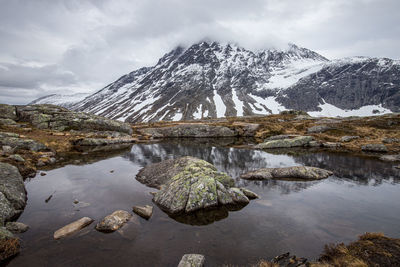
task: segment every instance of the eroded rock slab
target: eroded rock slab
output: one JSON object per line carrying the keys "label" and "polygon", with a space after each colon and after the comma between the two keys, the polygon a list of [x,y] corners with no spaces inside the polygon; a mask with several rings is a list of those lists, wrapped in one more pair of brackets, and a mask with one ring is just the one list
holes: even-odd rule
{"label": "eroded rock slab", "polygon": [[133,208],[133,212],[134,212],[143,218],[147,220],[152,216],[153,210],[153,206],[147,205],[143,206],[134,206]]}
{"label": "eroded rock slab", "polygon": [[122,227],[125,223],[129,221],[129,220],[132,216],[129,212],[122,210],[118,210],[102,219],[96,226],[96,230],[103,232],[112,232],[117,230]]}
{"label": "eroded rock slab", "polygon": [[314,167],[302,166],[293,166],[295,167],[275,168],[265,168],[243,174],[241,177],[242,179],[253,180],[258,180],[279,179],[284,179],[317,180],[326,178],[333,174],[333,172],[326,170]]}
{"label": "eroded rock slab", "polygon": [[54,236],[53,234],[54,239],[59,239],[70,235],[80,230],[89,225],[93,222],[93,219],[92,219],[88,217],[84,217],[67,225],[59,229],[60,230],[55,231]]}
{"label": "eroded rock slab", "polygon": [[204,255],[198,254],[185,254],[182,258],[178,265],[178,267],[203,267],[204,265],[205,259]]}
{"label": "eroded rock slab", "polygon": [[204,137],[233,137],[239,135],[236,131],[224,126],[217,126],[202,124],[194,124],[187,123],[189,124],[181,124],[167,127],[155,128],[148,128],[140,129],[139,132],[144,135],[149,135],[153,137],[160,138],[166,138],[189,137],[197,137],[195,138]]}
{"label": "eroded rock slab", "polygon": [[267,141],[263,143],[256,145],[256,148],[263,149],[284,148],[299,147],[303,147],[308,146],[310,142],[314,140],[315,139],[311,136],[296,136],[298,137],[281,139]]}

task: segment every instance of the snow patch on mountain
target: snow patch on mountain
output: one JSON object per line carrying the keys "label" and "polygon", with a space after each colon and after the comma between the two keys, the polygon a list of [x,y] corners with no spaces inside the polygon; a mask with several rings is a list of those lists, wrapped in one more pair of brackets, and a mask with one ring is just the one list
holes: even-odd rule
{"label": "snow patch on mountain", "polygon": [[69,107],[81,101],[85,98],[91,94],[88,93],[78,93],[74,94],[68,95],[57,94],[53,94],[42,97],[35,100],[29,103],[29,105],[38,104],[51,104],[65,107]]}

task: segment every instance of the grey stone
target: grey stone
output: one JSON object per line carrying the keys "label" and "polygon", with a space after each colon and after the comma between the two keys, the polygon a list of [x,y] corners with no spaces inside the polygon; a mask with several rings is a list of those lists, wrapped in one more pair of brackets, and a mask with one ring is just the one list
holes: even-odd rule
{"label": "grey stone", "polygon": [[17,120],[16,108],[14,106],[5,104],[0,104],[0,118],[2,119],[6,119]]}
{"label": "grey stone", "polygon": [[2,148],[3,152],[8,153],[13,153],[14,149],[10,146],[4,145],[6,146],[2,146]]}
{"label": "grey stone", "polygon": [[314,140],[315,139],[311,136],[300,136],[289,139],[287,139],[273,140],[269,141],[256,145],[256,148],[263,149],[282,148],[301,147],[308,146],[310,142]]}
{"label": "grey stone", "polygon": [[270,179],[307,180],[317,180],[326,178],[333,174],[331,171],[326,170],[314,167],[302,166],[293,166],[295,167],[275,168],[265,168],[254,171],[249,172],[241,175],[241,179],[254,180],[266,180]]}
{"label": "grey stone", "polygon": [[59,239],[70,235],[80,230],[89,225],[93,222],[93,221],[94,220],[88,217],[84,217],[67,225],[55,231],[54,236],[53,234],[54,239]]}
{"label": "grey stone", "polygon": [[6,137],[0,139],[0,145],[7,146],[9,146],[16,150],[22,149],[23,150],[28,150],[35,151],[35,152],[48,150],[48,148],[43,144],[30,139],[25,139],[14,137]]}
{"label": "grey stone", "polygon": [[20,214],[24,208],[26,204],[27,197],[26,196],[26,192],[22,176],[20,174],[17,168],[9,164],[0,162],[0,218],[0,222],[5,222],[10,220]]}
{"label": "grey stone", "polygon": [[341,142],[348,142],[361,138],[358,136],[345,136],[341,137]]}
{"label": "grey stone", "polygon": [[19,222],[7,222],[6,227],[6,229],[13,233],[22,233],[26,232],[29,228],[29,226],[23,223]]}
{"label": "grey stone", "polygon": [[153,206],[147,205],[143,206],[134,206],[133,208],[133,212],[134,212],[143,218],[147,220],[152,216],[153,210]]}
{"label": "grey stone", "polygon": [[244,188],[239,188],[248,199],[256,199],[260,197],[255,193],[248,189]]}
{"label": "grey stone", "polygon": [[129,221],[129,220],[132,216],[129,212],[122,210],[118,210],[102,219],[96,226],[96,230],[103,232],[112,232],[117,230],[122,227],[125,223]]}
{"label": "grey stone", "polygon": [[388,150],[386,146],[382,144],[366,144],[368,145],[364,145],[361,147],[362,151],[371,152],[388,152]]}
{"label": "grey stone", "polygon": [[379,160],[380,158],[380,160],[393,162],[400,161],[400,154],[396,154],[394,155],[384,155],[380,156]]}
{"label": "grey stone", "polygon": [[317,141],[310,141],[308,145],[310,147],[321,147],[323,144]]}
{"label": "grey stone", "polygon": [[13,256],[19,253],[20,247],[20,240],[4,227],[0,227],[0,262]]}
{"label": "grey stone", "polygon": [[334,129],[334,127],[326,125],[318,125],[311,127],[307,129],[307,133],[321,133]]}
{"label": "grey stone", "polygon": [[188,124],[181,124],[173,126],[164,127],[158,128],[147,128],[139,129],[139,132],[144,135],[147,135],[158,138],[167,138],[190,137],[231,137],[239,135],[236,131],[224,126],[217,126],[195,123]]}
{"label": "grey stone", "polygon": [[331,148],[333,149],[342,147],[341,146],[341,144],[340,143],[332,142],[326,142],[322,144],[323,146],[323,147],[327,148]]}
{"label": "grey stone", "polygon": [[290,139],[297,137],[300,137],[300,135],[273,135],[275,136],[271,136],[265,139],[264,142],[275,140]]}
{"label": "grey stone", "polygon": [[396,143],[400,143],[400,139],[396,138],[384,138],[382,141],[383,143],[388,144]]}
{"label": "grey stone", "polygon": [[185,254],[180,261],[178,265],[178,267],[203,267],[204,265],[205,259],[204,255],[198,254]]}
{"label": "grey stone", "polygon": [[101,138],[85,138],[83,139],[82,139],[74,141],[73,145],[88,146],[97,146],[110,145],[117,144],[132,143],[136,141],[136,139],[130,138],[117,138],[113,139]]}
{"label": "grey stone", "polygon": [[19,162],[25,162],[25,160],[21,155],[17,154],[12,154],[14,155],[10,155],[9,158]]}

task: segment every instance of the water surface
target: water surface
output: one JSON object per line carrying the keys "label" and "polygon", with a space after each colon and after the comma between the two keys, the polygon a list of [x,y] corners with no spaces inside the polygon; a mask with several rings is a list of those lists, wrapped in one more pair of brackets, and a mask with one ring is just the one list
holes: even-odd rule
{"label": "water surface", "polygon": [[[261,258],[268,259],[288,251],[302,257],[317,258],[325,244],[333,242],[348,242],[356,239],[362,232],[381,231],[391,237],[400,237],[400,204],[400,171],[393,168],[392,164],[371,159],[335,153],[296,153],[292,155],[276,155],[261,151],[221,147],[204,142],[200,144],[191,141],[145,145],[134,145],[129,151],[121,151],[120,155],[83,165],[69,165],[47,172],[46,176],[38,176],[26,182],[28,194],[28,205],[19,220],[31,226],[31,230],[21,235],[23,246],[20,255],[13,259],[7,266],[176,266],[184,253],[200,253],[205,255],[207,266],[219,266],[223,264],[245,265],[256,262]],[[95,223],[73,236],[56,241],[52,237],[55,230],[83,216],[89,216],[97,221],[118,209],[130,211],[133,205],[152,204],[150,192],[155,191],[134,180],[140,168],[149,164],[186,155],[198,157],[212,163],[221,171],[225,171],[236,179],[237,184],[248,188],[260,195],[260,199],[253,201],[241,210],[232,212],[216,221],[204,226],[186,224],[174,220],[155,206],[153,217],[148,221],[136,216],[120,231],[109,234],[100,233],[94,229]],[[334,171],[335,175],[325,180],[309,182],[273,181],[245,181],[238,178],[241,173],[263,167],[281,167],[303,165],[321,167]],[[78,204],[72,204],[75,199],[80,200]]]}

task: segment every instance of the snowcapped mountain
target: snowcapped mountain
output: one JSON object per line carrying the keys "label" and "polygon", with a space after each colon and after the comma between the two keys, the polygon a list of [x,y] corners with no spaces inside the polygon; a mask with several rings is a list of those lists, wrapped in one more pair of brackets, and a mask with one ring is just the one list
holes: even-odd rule
{"label": "snowcapped mountain", "polygon": [[389,59],[361,58],[357,57],[353,58],[331,61],[313,51],[291,44],[285,50],[263,50],[255,52],[245,49],[234,44],[222,44],[214,42],[201,42],[186,48],[178,47],[162,57],[155,66],[141,68],[123,76],[116,81],[72,106],[72,109],[93,113],[115,119],[131,122],[144,122],[162,120],[186,120],[218,117],[275,114],[287,109],[298,109],[308,111],[315,115],[343,116],[380,114],[392,111],[400,111],[400,62]]}
{"label": "snowcapped mountain", "polygon": [[85,93],[76,93],[78,94],[65,95],[57,94],[53,94],[42,97],[35,100],[29,103],[30,104],[52,104],[68,108],[81,101],[86,97],[90,95],[91,94]]}

